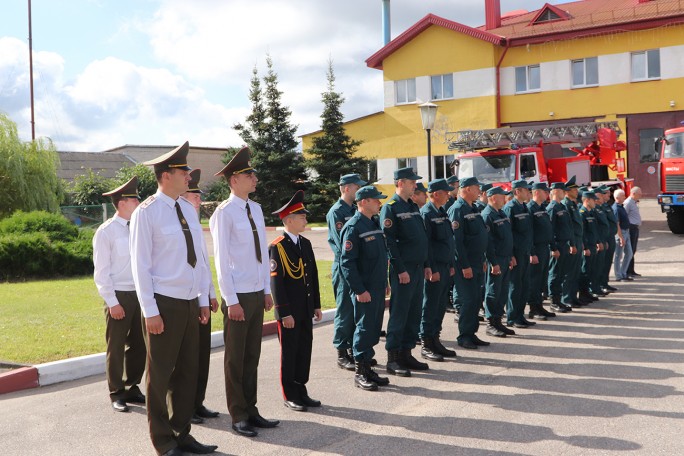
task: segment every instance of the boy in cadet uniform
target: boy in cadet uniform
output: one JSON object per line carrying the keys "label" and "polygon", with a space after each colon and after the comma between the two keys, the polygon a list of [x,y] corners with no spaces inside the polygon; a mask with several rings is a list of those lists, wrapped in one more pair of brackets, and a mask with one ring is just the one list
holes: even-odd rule
{"label": "boy in cadet uniform", "polygon": [[422,182],[417,182],[414,192],[411,196],[412,201],[420,208],[424,207],[427,202],[427,189]]}
{"label": "boy in cadet uniform", "polygon": [[[197,388],[195,404],[195,412],[191,421],[194,425],[203,423],[205,418],[213,418],[218,417],[219,413],[211,410],[204,406],[203,402],[206,396],[206,389],[208,382],[211,346],[211,312],[207,325],[200,325],[199,334],[199,362]],[[201,175],[201,169],[197,168],[190,171],[190,181],[188,185],[188,191],[181,196],[192,204],[196,211],[199,219],[201,204],[201,197],[202,191],[199,187],[199,183]],[[211,311],[215,313],[218,309],[218,303],[215,290],[212,279],[210,274],[208,294]],[[206,265],[206,272],[211,273],[207,248],[204,239],[201,245],[203,256],[203,260]]]}
{"label": "boy in cadet uniform", "polygon": [[285,228],[285,234],[275,239],[269,247],[271,287],[275,308],[275,315],[281,348],[281,384],[285,406],[295,411],[306,411],[308,407],[319,407],[322,403],[309,397],[306,385],[309,379],[313,334],[313,317],[318,322],[322,318],[317,266],[311,242],[300,234],[306,229],[308,211],[303,206],[304,192],[299,189],[288,203],[273,213],[279,215]]}
{"label": "boy in cadet uniform", "polygon": [[354,311],[349,286],[342,276],[340,268],[340,260],[343,248],[341,241],[341,232],[345,223],[352,218],[357,209],[355,202],[356,191],[367,184],[358,174],[347,174],[340,177],[339,185],[341,196],[339,200],[331,207],[326,216],[328,228],[328,242],[334,255],[334,260],[332,264],[332,282],[336,303],[336,311],[334,319],[334,327],[333,344],[337,350],[337,364],[339,368],[354,371],[355,367],[352,351],[352,341],[355,327],[354,320]]}
{"label": "boy in cadet uniform", "polygon": [[571,255],[577,255],[574,238],[572,217],[562,202],[565,192],[565,185],[562,181],[551,184],[551,200],[546,209],[550,219],[553,237],[550,244],[551,256],[549,266],[548,288],[551,301],[550,308],[556,312],[565,313],[572,309],[561,302],[562,289],[568,273]]}
{"label": "boy in cadet uniform", "polygon": [[553,239],[553,228],[550,217],[545,208],[547,199],[549,195],[549,189],[545,182],[532,184],[532,199],[528,202],[527,207],[531,215],[534,233],[531,256],[537,258],[537,262],[530,265],[529,282],[529,289],[527,301],[529,305],[529,318],[544,320],[548,317],[556,317],[555,313],[546,311],[543,306],[543,296],[546,289],[549,266],[549,259],[552,254],[556,258],[560,253],[556,250],[550,252],[550,245]]}
{"label": "boy in cadet uniform", "polygon": [[486,278],[486,286],[485,309],[486,317],[489,323],[486,330],[486,334],[497,337],[504,337],[515,334],[515,331],[503,325],[501,321],[508,298],[510,278],[510,270],[516,266],[516,260],[513,254],[513,235],[510,221],[502,209],[505,203],[505,197],[511,193],[500,187],[493,187],[487,191],[488,199],[488,206],[483,210],[482,215],[489,233],[486,255],[488,266]]}
{"label": "boy in cadet uniform", "polygon": [[579,284],[579,296],[581,305],[587,305],[593,301],[590,291],[591,282],[594,277],[595,272],[594,267],[596,263],[597,252],[604,247],[599,237],[598,223],[596,219],[596,214],[594,210],[597,198],[594,192],[587,189],[581,193],[582,205],[579,210],[581,216],[583,221],[583,249],[582,266]]}
{"label": "boy in cadet uniform", "polygon": [[353,340],[353,351],[356,373],[354,380],[355,386],[368,391],[375,391],[380,386],[389,385],[389,380],[385,377],[380,377],[370,366],[375,352],[373,348],[379,341],[387,291],[387,266],[388,258],[385,240],[382,230],[374,218],[379,212],[381,204],[379,200],[387,198],[373,186],[364,186],[355,193],[358,210],[344,226],[341,234],[343,249],[341,257],[341,271],[351,290],[354,309],[355,329]]}
{"label": "boy in cadet uniform", "polygon": [[104,300],[106,325],[106,372],[109,394],[113,410],[119,412],[129,412],[127,402],[145,404],[145,398],[138,387],[145,369],[145,346],[142,329],[139,304],[132,275],[129,245],[129,227],[131,214],[139,206],[139,198],[137,190],[138,180],[136,176],[112,191],[102,194],[110,197],[116,210],[116,214],[98,228],[93,239],[94,280],[100,295]]}
{"label": "boy in cadet uniform", "polygon": [[424,292],[420,334],[422,348],[421,355],[425,359],[437,361],[443,361],[444,356],[455,357],[456,353],[443,346],[439,339],[446,308],[451,279],[454,274],[454,261],[452,253],[454,249],[453,232],[448,218],[443,206],[447,200],[450,188],[444,179],[437,179],[429,182],[427,191],[430,195],[430,201],[420,209],[420,213],[424,221],[428,239],[428,265],[432,274],[424,283]]}

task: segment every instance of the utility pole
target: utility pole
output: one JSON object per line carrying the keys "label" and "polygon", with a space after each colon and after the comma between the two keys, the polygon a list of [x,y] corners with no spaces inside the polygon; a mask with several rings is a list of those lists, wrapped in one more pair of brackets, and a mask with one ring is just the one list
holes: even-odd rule
{"label": "utility pole", "polygon": [[31,115],[31,123],[32,141],[35,141],[35,129],[34,106],[34,95],[33,72],[32,45],[32,31],[31,8],[31,0],[28,0],[28,14],[29,36],[29,53],[30,75],[30,93]]}

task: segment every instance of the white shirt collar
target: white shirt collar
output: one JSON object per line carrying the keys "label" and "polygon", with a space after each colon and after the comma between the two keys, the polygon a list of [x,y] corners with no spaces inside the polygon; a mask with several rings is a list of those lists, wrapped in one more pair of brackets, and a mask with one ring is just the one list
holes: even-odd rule
{"label": "white shirt collar", "polygon": [[126,220],[118,215],[119,214],[115,214],[113,218],[114,220],[115,221],[123,226],[127,226],[129,222],[130,221]]}
{"label": "white shirt collar", "polygon": [[286,231],[284,232],[290,237],[292,241],[296,244],[298,243],[298,240],[299,236],[297,235],[295,235]]}
{"label": "white shirt collar", "polygon": [[164,193],[163,193],[159,188],[155,194],[155,198],[160,200],[165,203],[170,207],[174,207],[177,201],[173,199]]}

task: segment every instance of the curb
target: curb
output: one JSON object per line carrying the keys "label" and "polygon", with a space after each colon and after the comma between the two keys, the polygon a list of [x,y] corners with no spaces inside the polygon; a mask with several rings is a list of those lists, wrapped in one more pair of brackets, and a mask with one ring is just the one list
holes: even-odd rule
{"label": "curb", "polygon": [[[307,227],[306,226],[305,231],[326,231],[329,229],[326,227]],[[284,231],[284,227],[279,227],[267,226],[265,231]],[[208,232],[210,231],[209,227],[204,227],[202,228],[204,232]]]}
{"label": "curb", "polygon": [[[23,367],[0,374],[0,394],[35,388],[105,373],[105,367],[106,353],[99,353],[41,364],[31,367]],[[277,333],[277,320],[263,323],[262,336],[266,337]],[[211,333],[211,349],[223,347],[223,331],[216,331]],[[323,316],[320,322],[313,321],[315,325],[334,320],[336,309],[329,309],[322,312]]]}

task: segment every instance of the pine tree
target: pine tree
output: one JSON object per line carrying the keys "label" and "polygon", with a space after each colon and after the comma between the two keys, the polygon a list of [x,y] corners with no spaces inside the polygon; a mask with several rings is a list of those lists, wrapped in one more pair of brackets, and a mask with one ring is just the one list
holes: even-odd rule
{"label": "pine tree", "polygon": [[307,197],[309,209],[312,213],[311,220],[316,221],[325,220],[325,215],[329,209],[339,197],[338,181],[341,175],[352,173],[359,173],[363,178],[367,177],[370,161],[355,154],[361,142],[353,139],[347,134],[344,125],[344,117],[341,111],[341,107],[345,100],[341,93],[335,91],[335,77],[332,60],[328,62],[327,76],[327,90],[321,94],[324,107],[321,117],[322,121],[321,128],[323,134],[312,139],[312,148],[305,151],[307,167],[313,169],[316,174]]}
{"label": "pine tree", "polygon": [[252,151],[251,164],[256,169],[259,182],[253,198],[261,204],[267,224],[279,223],[278,217],[270,215],[291,198],[295,191],[303,186],[306,175],[301,155],[296,151],[297,145],[296,134],[297,126],[290,123],[291,111],[281,103],[282,92],[278,88],[278,77],[274,70],[271,57],[267,55],[267,73],[263,80],[264,88],[262,92],[257,69],[253,70],[250,92],[250,100],[252,104],[252,112],[247,116],[245,124],[238,124],[234,127]]}

